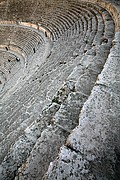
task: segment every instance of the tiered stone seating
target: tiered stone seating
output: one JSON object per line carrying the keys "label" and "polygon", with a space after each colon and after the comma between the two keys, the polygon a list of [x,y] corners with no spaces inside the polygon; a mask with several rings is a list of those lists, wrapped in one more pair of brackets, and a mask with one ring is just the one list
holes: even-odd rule
{"label": "tiered stone seating", "polygon": [[[82,60],[83,64],[80,65],[75,68],[74,73],[72,73],[68,79],[68,83],[69,85],[72,80],[72,82],[70,86],[72,88],[74,87],[75,89],[73,90],[78,92],[69,93],[68,98],[63,104],[53,118],[53,122],[63,131],[66,131],[68,134],[72,128],[75,127],[78,122],[77,121],[79,116],[80,108],[88,97],[97,77],[97,69],[99,70],[98,72],[100,72],[100,69],[102,69],[101,65],[101,59],[102,61],[102,65],[104,64],[106,57],[102,58],[104,57],[99,57],[99,53],[98,51],[97,54],[95,58],[94,57],[94,53],[92,58],[89,54],[89,56],[86,55]],[[27,171],[22,170],[22,168],[21,167],[20,172],[24,173],[24,178],[28,178],[32,175],[33,175],[37,178],[42,173],[42,169],[39,169],[39,171],[37,175],[35,176],[33,169],[34,166],[34,168],[36,167],[35,164],[37,164],[37,167],[41,161],[44,166],[44,161],[45,159],[40,156],[39,155],[39,159],[37,154],[38,154],[37,148],[38,142],[36,146],[35,145],[35,149],[31,154],[30,161],[28,158],[28,162],[29,166],[26,170]],[[87,61],[90,61],[91,66],[93,63],[94,65],[94,69],[89,68],[89,66],[87,67],[88,69],[86,69],[86,65],[90,63]],[[54,102],[58,102],[59,104],[59,99],[57,96],[55,99],[54,97]],[[95,63],[95,59],[97,59],[99,58],[99,62],[98,64]],[[49,142],[50,141],[49,136],[45,141]],[[52,153],[48,150],[46,154],[46,156],[49,152],[51,154],[49,155],[50,157]],[[102,50],[101,53],[102,54],[104,53],[105,49]],[[39,144],[41,141],[41,140],[43,137],[39,139]],[[72,108],[74,107],[76,110],[76,111]],[[49,134],[49,132],[48,132],[44,134]],[[78,115],[77,112],[77,107],[78,109]],[[51,146],[54,147],[54,144]],[[84,71],[84,67],[85,65],[85,69]],[[74,98],[72,99],[70,98],[72,97]],[[77,99],[74,101],[73,99]],[[36,149],[36,154],[35,152]],[[33,156],[34,153],[34,158]],[[91,61],[90,59],[91,57]],[[100,62],[100,66],[99,64]],[[79,77],[80,75],[80,79]],[[76,106],[75,104],[76,102]],[[32,162],[31,160],[32,158]]]}
{"label": "tiered stone seating", "polygon": [[[87,103],[90,104],[94,105],[94,97],[96,97],[97,92],[96,88],[99,84],[94,87],[98,74],[101,72],[108,56],[114,35],[114,21],[107,11],[97,5],[94,5],[90,3],[84,3],[73,1],[68,3],[61,0],[60,2],[53,1],[52,5],[48,6],[45,12],[45,7],[44,2],[41,10],[40,5],[42,4],[41,1],[36,5],[39,7],[33,7],[34,11],[30,18],[38,23],[50,32],[53,37],[53,42],[49,41],[47,45],[47,38],[44,36],[45,49],[48,45],[52,46],[50,54],[46,57],[46,51],[44,57],[39,60],[43,61],[35,71],[31,63],[39,58],[39,49],[38,54],[31,56],[34,53],[33,48],[37,49],[38,43],[42,39],[36,32],[21,27],[21,28],[14,27],[14,33],[9,33],[8,39],[6,41],[7,44],[10,36],[11,36],[10,40],[11,44],[16,44],[21,47],[26,54],[27,59],[31,62],[27,71],[24,75],[29,76],[22,87],[22,81],[20,87],[12,95],[5,99],[3,95],[0,112],[0,163],[0,179],[42,179],[49,165],[49,163],[55,159],[61,146],[65,143],[67,136],[70,134],[71,130],[77,126],[79,122],[79,115],[82,122],[84,119],[84,112],[87,113],[87,108],[84,109],[84,102],[88,99]],[[55,176],[52,170],[52,166],[45,178],[52,179],[62,179],[67,177],[75,179],[79,179],[81,174],[76,172],[78,170],[75,163],[75,173],[72,176],[66,169],[64,164],[68,163],[65,157],[65,151],[71,153],[68,161],[70,160],[70,167],[72,162],[71,158],[74,154],[80,162],[79,153],[80,150],[76,149],[78,141],[76,135],[80,130],[75,129],[73,133],[70,137],[72,140],[62,149],[62,153],[57,162],[61,163],[61,157],[64,159],[62,168],[62,172],[58,174],[60,166],[55,166]],[[28,14],[19,12],[17,16],[26,18],[28,21]],[[75,149],[76,151],[72,154],[72,142],[74,146],[74,133],[75,131]],[[89,96],[93,87],[96,94]],[[83,108],[83,120],[80,113],[82,106]],[[86,177],[93,177],[93,175],[90,171],[90,174]],[[31,77],[29,75],[32,69],[33,68],[33,73]],[[24,1],[28,9],[28,4]],[[60,9],[60,5],[65,5]],[[110,31],[110,27],[112,27],[112,32]],[[92,110],[93,115],[96,113]],[[1,44],[5,41],[1,40]],[[86,159],[86,167],[88,161]],[[101,105],[104,102],[100,101]],[[11,19],[13,17],[7,16]],[[19,29],[21,34],[19,35]]]}
{"label": "tiered stone seating", "polygon": [[35,52],[38,48],[38,43],[41,44],[42,40],[42,39],[39,34],[36,34],[38,33],[31,31],[33,30],[27,30],[24,28],[14,28],[14,32],[16,32],[12,35],[14,36],[10,39],[10,44],[13,45],[20,47],[21,50],[26,54],[27,58],[33,54],[34,54],[33,48],[35,48]]}
{"label": "tiered stone seating", "polygon": [[[36,65],[37,61],[38,58],[36,58],[36,62],[34,63],[33,63],[28,59],[32,58],[33,55],[38,55],[35,53],[39,53],[40,56],[41,54],[41,58],[44,51],[43,50],[45,47],[44,41],[41,35],[35,30],[25,27],[21,27],[14,24],[15,25],[2,25],[1,23],[0,28],[1,34],[0,43],[0,47],[2,51],[2,52],[1,56],[3,53],[5,54],[2,60],[2,56],[1,59],[1,63],[4,64],[5,65],[1,66],[1,71],[4,75],[4,78],[3,77],[3,75],[1,75],[1,79],[5,79],[4,83],[4,87],[2,83],[1,86],[1,92],[2,94],[0,96],[2,96],[10,89],[14,86],[20,77],[22,78],[22,76],[27,76],[28,73],[26,72],[30,71],[30,68],[29,68],[32,64],[33,70]],[[9,56],[9,54],[11,54],[10,56],[14,56],[14,60],[13,62]],[[14,67],[10,67],[11,63],[15,62],[13,63],[15,63]],[[24,70],[27,66],[28,67],[27,71],[24,72]],[[40,54],[38,50],[42,50],[40,52]],[[5,62],[2,63],[2,62],[3,60]],[[19,59],[19,63],[18,61],[17,59]],[[39,61],[38,64],[40,64]],[[5,66],[6,63],[6,68]]]}
{"label": "tiered stone seating", "polygon": [[41,36],[38,33],[34,32],[31,30],[24,28],[12,26],[2,26],[0,27],[2,38],[1,36],[1,40],[0,44],[3,45],[1,44],[8,46],[12,46],[12,45],[20,48],[21,52],[22,50],[24,54],[25,52],[27,56],[29,54],[33,54],[29,49],[29,52],[23,51],[25,50],[24,49],[28,46],[26,45],[31,43],[32,48],[35,47],[35,49],[38,45],[38,43],[44,43],[41,41],[43,41]]}
{"label": "tiered stone seating", "polygon": [[[57,73],[57,70],[56,71]],[[23,99],[24,99],[24,98],[23,97]],[[10,117],[10,119],[11,119],[11,118]]]}

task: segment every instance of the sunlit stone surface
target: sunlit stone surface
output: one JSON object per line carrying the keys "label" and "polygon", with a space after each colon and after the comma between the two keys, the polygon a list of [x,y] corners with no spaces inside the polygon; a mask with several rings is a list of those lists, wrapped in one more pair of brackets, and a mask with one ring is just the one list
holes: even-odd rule
{"label": "sunlit stone surface", "polygon": [[56,180],[120,180],[120,28],[120,4],[119,0],[53,0],[48,1],[34,0],[25,0],[21,1],[15,0],[0,0],[0,180]]}

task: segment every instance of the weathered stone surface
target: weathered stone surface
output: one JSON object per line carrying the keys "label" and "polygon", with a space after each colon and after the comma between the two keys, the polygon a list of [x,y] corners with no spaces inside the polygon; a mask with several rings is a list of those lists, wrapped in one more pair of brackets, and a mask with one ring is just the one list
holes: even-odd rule
{"label": "weathered stone surface", "polygon": [[[82,154],[71,149],[63,146],[61,149],[61,153],[59,155],[59,159],[61,160],[57,161],[57,159],[53,164],[51,161],[48,171],[48,176],[47,178],[45,177],[42,179],[55,179],[59,180],[68,179],[72,180],[75,179],[85,179],[83,180],[90,179],[95,179],[95,177],[89,169],[91,169],[91,167],[89,161],[86,160]],[[50,170],[52,169],[53,171]],[[56,168],[57,166],[57,170]]]}
{"label": "weathered stone surface", "polygon": [[61,146],[61,145],[65,143],[66,137],[65,133],[64,133],[57,128],[48,127],[48,128],[44,130],[41,134],[41,136],[38,140],[36,144],[31,152],[31,153],[29,157],[25,163],[24,165],[24,162],[20,168],[19,168],[18,172],[19,178],[20,180],[31,179],[41,179],[43,176],[48,167],[50,161],[51,161],[55,158],[58,153],[59,149]]}
{"label": "weathered stone surface", "polygon": [[[90,179],[107,180],[107,179],[116,180],[120,179],[120,162],[119,158],[120,154],[120,128],[119,120],[120,112],[120,83],[119,66],[120,46],[119,19],[120,5],[117,1],[107,0],[64,0],[39,1],[24,0],[21,2],[9,0],[10,1],[0,1],[0,91],[1,89],[0,111],[0,180],[23,180],[42,179],[43,175],[45,179],[65,179],[78,180],[82,179],[86,180]],[[115,35],[113,43],[112,41]]]}
{"label": "weathered stone surface", "polygon": [[[120,178],[120,171],[119,173],[120,165],[119,155],[120,153],[120,124],[119,120],[120,114],[120,98],[119,83],[120,85],[119,76],[119,68],[120,62],[118,57],[115,53],[119,45],[114,45],[116,46],[112,49],[102,72],[99,76],[99,80],[96,82],[96,86],[93,88],[92,93],[84,105],[81,112],[79,122],[79,126],[75,128],[71,134],[68,138],[65,146],[63,146],[58,157],[55,161],[50,164],[47,174],[44,178],[47,179],[92,179],[116,179],[116,180]],[[116,42],[119,42],[119,39],[115,39]]]}

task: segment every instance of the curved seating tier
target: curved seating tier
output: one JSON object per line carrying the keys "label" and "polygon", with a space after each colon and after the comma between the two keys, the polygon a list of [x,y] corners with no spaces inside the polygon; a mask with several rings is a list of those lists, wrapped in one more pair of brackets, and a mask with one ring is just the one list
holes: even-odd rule
{"label": "curved seating tier", "polygon": [[[34,31],[27,28],[20,27],[14,26],[0,26],[0,34],[1,36],[0,41],[0,45],[7,45],[5,46],[9,49],[10,46],[13,46],[18,47],[25,56],[27,59],[34,54],[38,49],[40,45],[41,44],[43,43],[43,39],[39,34]],[[35,52],[34,51],[35,49]]]}
{"label": "curved seating tier", "polygon": [[[31,59],[39,54],[41,58],[44,53],[45,49],[45,43],[43,38],[41,34],[35,30],[31,28],[27,27],[22,27],[18,25],[7,24],[2,25],[1,23],[0,28],[0,37],[1,59],[1,64],[0,68],[2,75],[1,75],[2,80],[4,75],[4,85],[1,82],[1,97],[2,97],[10,90],[18,83],[18,79],[22,81],[23,77],[25,82],[25,79],[29,79],[27,77],[31,67],[34,69],[36,65],[37,66],[42,62],[38,62],[38,58],[35,59],[37,60],[33,63]],[[14,61],[10,58],[13,57]],[[15,66],[13,67],[10,66]],[[31,74],[32,76],[32,71]]]}

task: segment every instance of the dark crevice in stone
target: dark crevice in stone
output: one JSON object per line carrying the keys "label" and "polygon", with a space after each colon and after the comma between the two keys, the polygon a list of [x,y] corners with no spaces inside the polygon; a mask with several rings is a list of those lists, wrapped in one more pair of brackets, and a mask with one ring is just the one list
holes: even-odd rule
{"label": "dark crevice in stone", "polygon": [[73,148],[71,145],[65,144],[66,147],[72,151],[76,152],[77,153],[81,153],[81,152]]}

